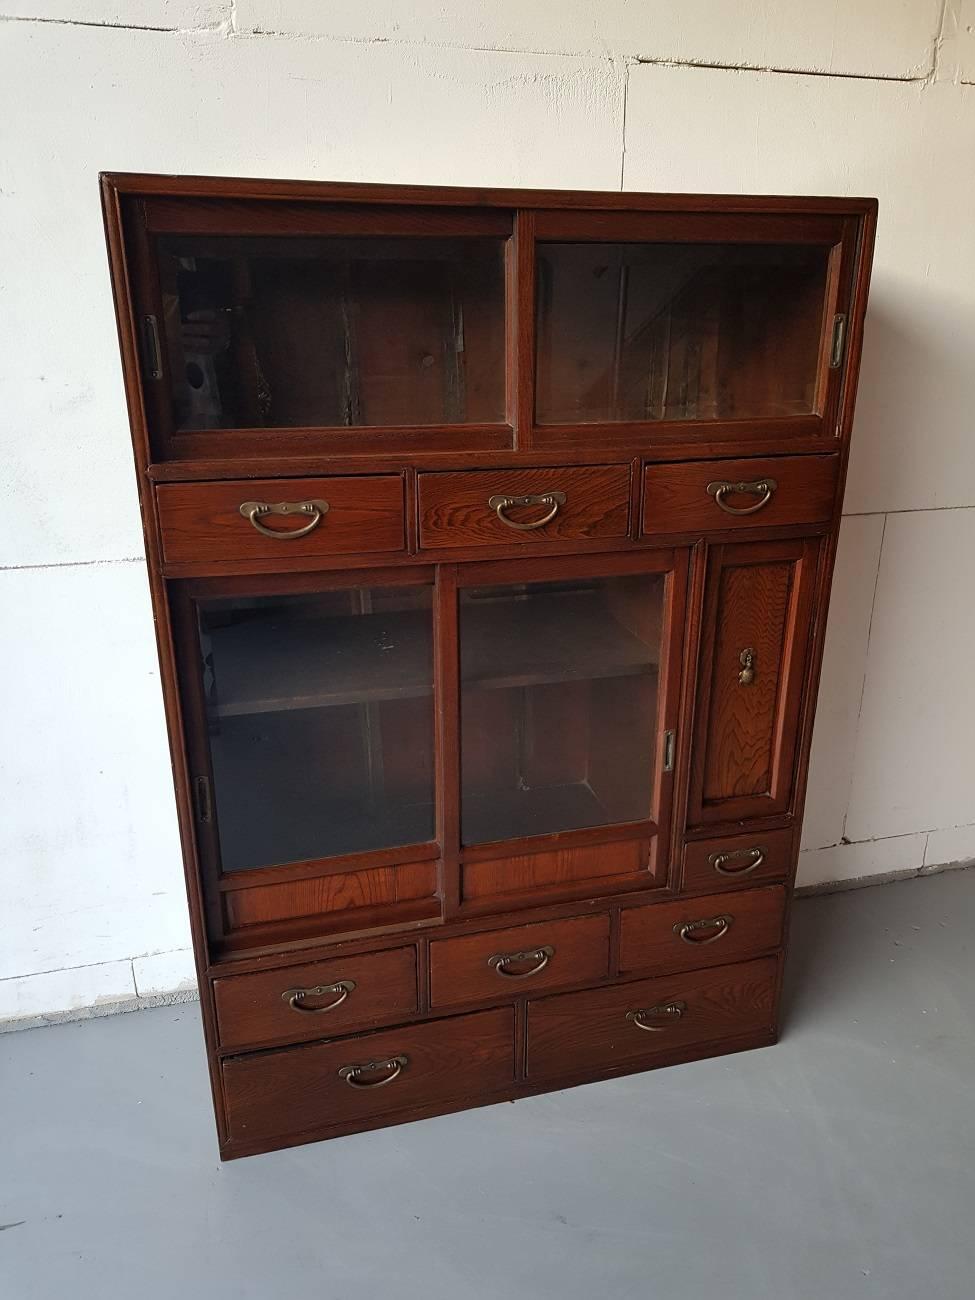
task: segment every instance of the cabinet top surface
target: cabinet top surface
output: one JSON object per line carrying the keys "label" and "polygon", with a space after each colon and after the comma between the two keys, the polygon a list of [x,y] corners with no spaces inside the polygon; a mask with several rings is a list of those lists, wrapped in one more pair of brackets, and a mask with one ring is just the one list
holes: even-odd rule
{"label": "cabinet top surface", "polygon": [[700,194],[441,186],[226,177],[184,176],[149,173],[105,172],[100,175],[105,190],[128,196],[170,195],[191,198],[243,198],[383,204],[417,204],[453,206],[603,209],[696,212],[764,212],[829,213],[856,216],[877,212],[876,197]]}

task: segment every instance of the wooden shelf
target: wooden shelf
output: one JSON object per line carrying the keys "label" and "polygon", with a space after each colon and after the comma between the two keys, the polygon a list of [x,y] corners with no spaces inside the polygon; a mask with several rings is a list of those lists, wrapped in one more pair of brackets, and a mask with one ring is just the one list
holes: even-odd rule
{"label": "wooden shelf", "polygon": [[461,611],[461,681],[465,688],[497,689],[559,682],[654,674],[659,670],[650,646],[612,617],[604,602],[595,594],[560,592],[531,596],[522,601],[502,597],[496,601],[464,602]]}
{"label": "wooden shelf", "polygon": [[462,798],[462,843],[466,846],[613,824],[618,819],[611,816],[587,782],[581,782],[558,786],[527,789],[498,789],[476,794],[465,793]]}

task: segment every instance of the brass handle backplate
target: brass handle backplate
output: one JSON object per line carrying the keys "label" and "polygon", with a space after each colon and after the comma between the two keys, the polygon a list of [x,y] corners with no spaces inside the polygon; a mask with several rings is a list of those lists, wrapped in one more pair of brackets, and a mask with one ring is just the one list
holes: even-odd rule
{"label": "brass handle backplate", "polygon": [[[715,498],[716,504],[725,512],[732,515],[749,515],[758,511],[768,504],[778,486],[777,481],[770,477],[753,481],[713,481],[707,484],[707,493]],[[737,507],[730,505],[725,501],[725,497],[732,494],[753,495],[760,498],[755,504],[745,507]]]}
{"label": "brass handle backplate", "polygon": [[[320,1014],[334,1009],[343,1003],[357,986],[354,980],[340,980],[331,985],[287,990],[281,996],[293,1010],[306,1014]],[[304,1004],[306,998],[326,997],[333,994],[333,1000],[322,1006],[308,1006]]]}
{"label": "brass handle backplate", "polygon": [[[311,499],[306,501],[273,503],[246,501],[240,505],[239,511],[262,535],[279,540],[292,540],[305,536],[317,527],[329,509],[329,502],[319,499]],[[280,516],[296,515],[310,518],[308,523],[302,527],[292,530],[275,530],[266,527],[260,520],[269,515]]]}
{"label": "brass handle backplate", "polygon": [[741,669],[738,674],[739,685],[748,686],[754,683],[756,672],[756,662],[757,654],[754,647],[746,647],[740,652],[739,659]]}
{"label": "brass handle backplate", "polygon": [[[544,945],[536,949],[506,954],[495,954],[488,958],[488,966],[496,970],[497,974],[508,979],[518,979],[527,978],[540,972],[549,962],[556,952],[552,945]],[[536,963],[529,969],[521,972],[509,970],[507,966],[521,964],[528,962]]]}
{"label": "brass handle backplate", "polygon": [[[733,921],[732,916],[726,914],[715,917],[674,924],[673,931],[678,934],[683,942],[693,946],[704,946],[715,942],[724,937],[727,933]],[[692,937],[702,932],[715,929],[715,933],[702,937]]]}
{"label": "brass handle backplate", "polygon": [[[762,865],[765,860],[766,851],[764,847],[757,846],[749,849],[741,849],[711,854],[708,859],[716,872],[725,876],[741,876],[748,875]],[[729,867],[724,864],[738,859],[751,859],[738,867]]]}
{"label": "brass handle backplate", "polygon": [[[651,1007],[628,1011],[625,1018],[633,1024],[638,1029],[650,1032],[662,1032],[672,1024],[682,1019],[687,1009],[685,1001],[676,1000],[671,1002]],[[649,1019],[665,1019],[663,1024],[646,1023]]]}
{"label": "brass handle backplate", "polygon": [[[350,1086],[362,1090],[378,1088],[391,1083],[398,1078],[410,1059],[403,1053],[383,1060],[375,1060],[341,1067],[336,1073]],[[361,1082],[360,1076],[386,1070],[391,1072],[371,1081]]]}
{"label": "brass handle backplate", "polygon": [[[500,521],[512,529],[526,531],[537,529],[552,521],[566,501],[566,493],[559,491],[550,491],[536,495],[511,496],[507,495],[492,495],[488,501],[488,506],[495,511]],[[528,507],[531,506],[548,506],[547,514],[532,522],[518,522],[508,517],[505,512],[514,507]]]}

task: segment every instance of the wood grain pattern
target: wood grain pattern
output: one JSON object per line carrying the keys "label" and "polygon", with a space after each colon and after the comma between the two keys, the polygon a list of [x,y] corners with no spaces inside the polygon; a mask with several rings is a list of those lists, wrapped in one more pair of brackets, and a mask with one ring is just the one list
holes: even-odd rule
{"label": "wood grain pattern", "polygon": [[[681,893],[697,893],[736,889],[784,879],[789,875],[793,864],[794,829],[790,827],[771,831],[756,830],[745,835],[730,835],[688,842],[684,848]],[[713,860],[715,855],[734,855],[723,866],[734,875],[722,875],[715,867]],[[764,858],[757,867],[752,866],[760,852]]]}
{"label": "wood grain pattern", "polygon": [[648,870],[648,843],[644,841],[624,841],[587,847],[574,847],[468,863],[462,866],[462,899],[469,901],[554,888],[578,889],[581,884],[590,889],[592,882],[647,873],[647,884],[652,883]]}
{"label": "wood grain pattern", "polygon": [[[383,867],[227,891],[224,897],[229,929],[235,929],[297,917],[376,908],[433,896],[436,891],[436,863],[410,863],[404,865]],[[354,928],[354,918],[349,918],[349,928]]]}
{"label": "wood grain pattern", "polygon": [[[553,1077],[582,1070],[604,1070],[618,1064],[647,1060],[685,1045],[751,1033],[773,1023],[776,962],[771,959],[746,964],[548,998],[528,1003],[528,1079]],[[677,999],[687,1005],[680,1019],[658,1016],[650,1022],[661,1025],[659,1032],[640,1030],[627,1016],[627,1012],[665,1005]]]}
{"label": "wood grain pattern", "polygon": [[[547,468],[543,469],[507,469],[446,474],[421,474],[419,478],[420,544],[422,549],[519,544],[533,548],[554,541],[626,537],[629,511],[629,465]],[[554,490],[564,491],[567,499],[551,522],[533,531],[516,531],[502,522],[488,502],[493,495],[538,495]],[[518,507],[507,512],[517,522],[531,522],[545,514],[545,507]]]}
{"label": "wood grain pattern", "polygon": [[[364,476],[311,479],[245,480],[205,484],[163,484],[156,489],[165,563],[196,563],[202,572],[210,562],[272,559],[281,562],[297,557],[401,551],[405,548],[403,486],[401,476]],[[330,508],[317,527],[303,538],[279,540],[265,537],[240,513],[239,506],[246,501],[295,502],[313,499],[326,499]],[[268,527],[291,531],[303,522],[300,518],[269,518],[264,521]]]}
{"label": "wood grain pattern", "polygon": [[[467,937],[432,941],[430,945],[431,977],[431,1005],[435,1008],[445,1008],[488,999],[507,1000],[514,995],[595,982],[606,977],[609,971],[609,920],[605,914],[485,932]],[[511,964],[509,969],[523,978],[512,978],[499,973],[497,966],[488,965],[489,957],[535,950],[547,944],[555,950],[546,964],[533,973],[526,973],[539,964],[534,960]]]}
{"label": "wood grain pattern", "polygon": [[[644,535],[694,531],[710,532],[786,524],[816,523],[829,519],[832,512],[839,467],[837,455],[815,457],[754,458],[654,465],[644,468],[642,531]],[[770,477],[778,484],[768,505],[751,515],[730,516],[706,490],[709,482],[752,482]],[[729,494],[725,500],[736,509],[753,505],[760,499],[751,495]]]}
{"label": "wood grain pattern", "polygon": [[[723,964],[776,948],[781,943],[786,893],[779,885],[727,895],[708,896],[636,908],[624,908],[621,914],[620,955],[620,972],[664,972],[694,969]],[[720,934],[721,926],[692,931],[687,942],[680,936],[679,927],[721,916],[728,918],[727,928]]]}
{"label": "wood grain pattern", "polygon": [[[366,1036],[234,1058],[223,1063],[222,1074],[230,1138],[244,1140],[298,1132],[320,1125],[392,1112],[425,1102],[440,1102],[503,1086],[514,1079],[513,1012],[507,1007],[478,1014],[370,1034]],[[338,1073],[342,1067],[384,1060],[400,1055],[409,1058],[398,1078],[379,1089],[350,1087]]]}
{"label": "wood grain pattern", "polygon": [[[216,979],[213,989],[220,1043],[224,1049],[303,1041],[346,1034],[377,1024],[390,1023],[411,1018],[417,1011],[417,950],[413,946],[282,967],[264,972]],[[355,987],[340,1004],[327,1011],[296,1010],[281,996],[289,990],[332,985],[341,980],[354,982]],[[312,1009],[335,1000],[331,994],[321,998],[306,997],[301,1005]]]}

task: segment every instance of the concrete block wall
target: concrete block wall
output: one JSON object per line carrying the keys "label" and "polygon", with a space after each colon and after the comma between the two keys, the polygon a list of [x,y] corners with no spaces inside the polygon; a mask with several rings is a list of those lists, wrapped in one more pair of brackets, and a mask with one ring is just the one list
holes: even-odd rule
{"label": "concrete block wall", "polygon": [[4,525],[0,531],[4,743],[0,748],[0,1020],[18,1022],[190,990],[192,966],[143,555],[96,186],[99,169],[495,185],[878,195],[880,232],[851,471],[815,741],[800,883],[812,885],[921,869],[975,857],[975,698],[969,674],[975,605],[966,595],[975,547],[975,239],[975,0],[693,0],[667,8],[610,0],[413,1],[223,0],[0,0],[0,247],[0,470]]}

